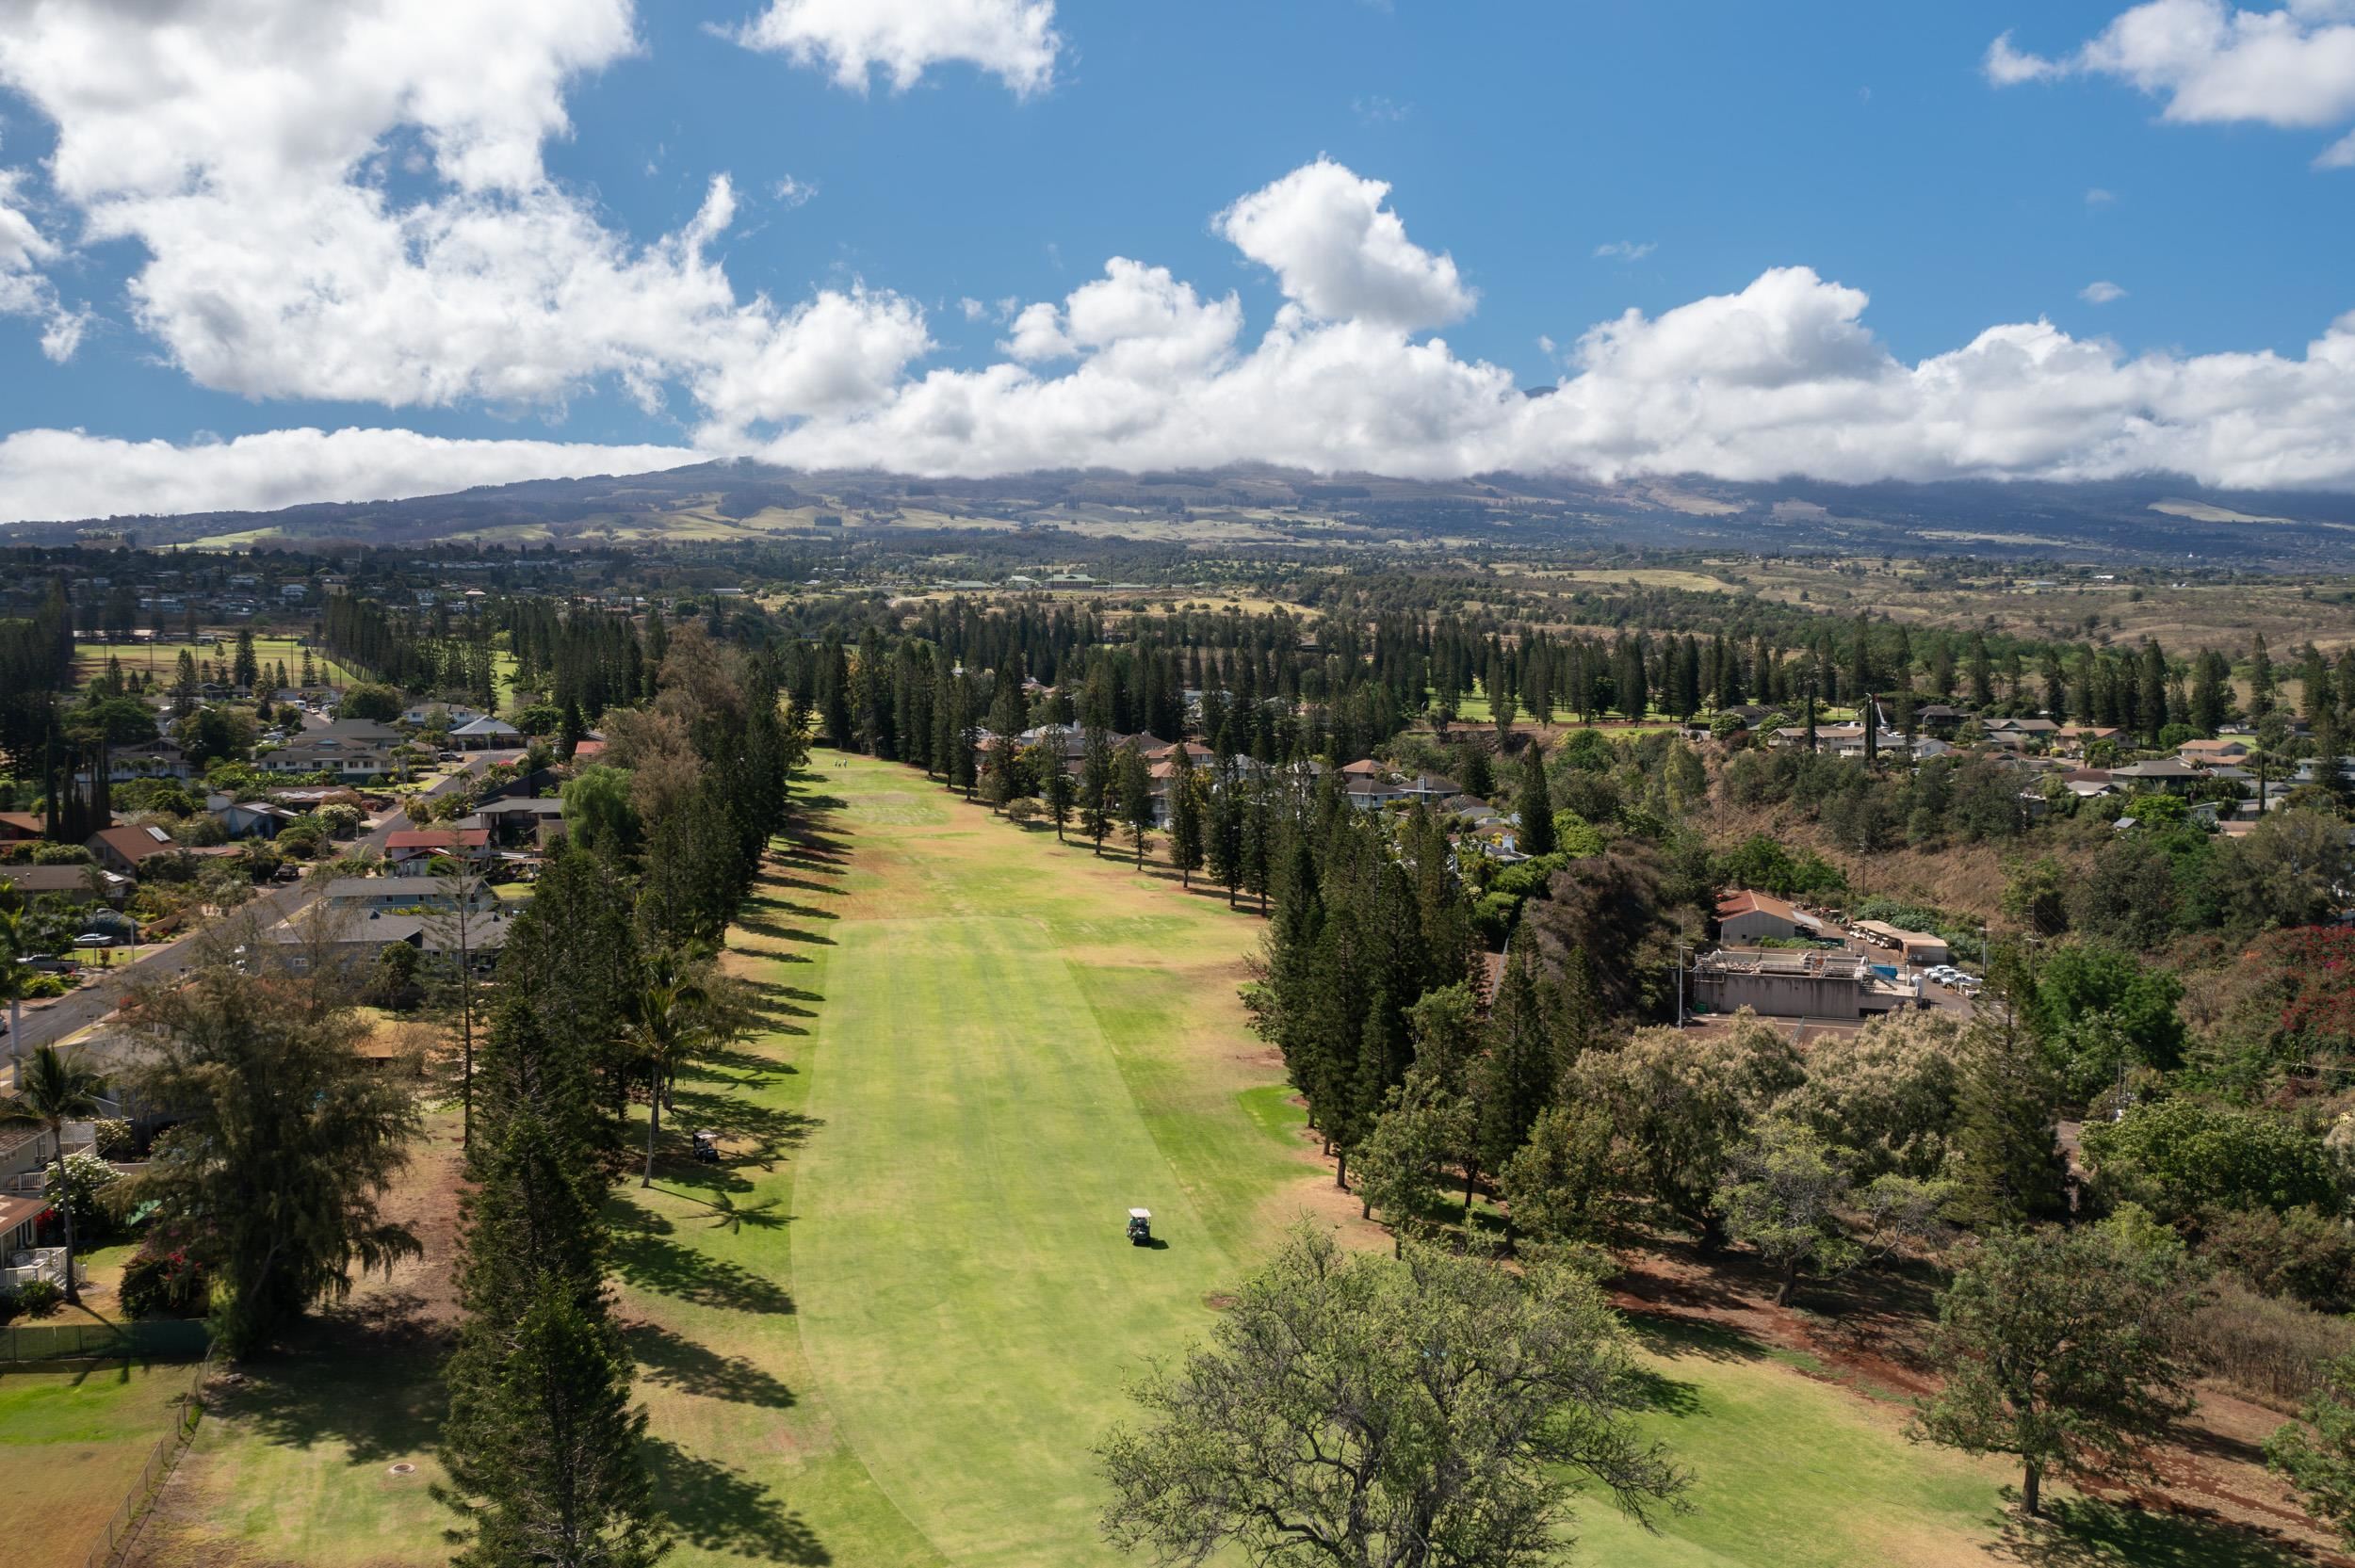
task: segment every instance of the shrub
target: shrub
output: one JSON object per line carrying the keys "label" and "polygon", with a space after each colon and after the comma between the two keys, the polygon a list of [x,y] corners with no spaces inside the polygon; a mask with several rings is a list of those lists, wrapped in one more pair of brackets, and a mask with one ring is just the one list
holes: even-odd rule
{"label": "shrub", "polygon": [[188,1258],[184,1251],[157,1253],[142,1251],[126,1263],[117,1295],[123,1314],[135,1317],[156,1316],[194,1317],[205,1309],[209,1284],[202,1265]]}
{"label": "shrub", "polygon": [[2294,1404],[2305,1398],[2316,1384],[2322,1364],[2355,1349],[2355,1325],[2293,1302],[2262,1296],[2232,1279],[2217,1281],[2208,1301],[2193,1314],[2188,1330],[2189,1347],[2205,1370],[2249,1398],[2278,1404]]}
{"label": "shrub", "polygon": [[2202,1206],[2285,1209],[2333,1203],[2332,1177],[2321,1140],[2261,1111],[2174,1099],[2134,1107],[2120,1121],[2087,1123],[2082,1138],[2101,1196],[2141,1203],[2164,1219],[2174,1220]]}
{"label": "shrub", "polygon": [[2344,1222],[2303,1204],[2284,1211],[2210,1209],[2201,1214],[2202,1254],[2220,1270],[2263,1294],[2290,1298],[2325,1312],[2343,1312],[2355,1298],[2355,1235]]}
{"label": "shrub", "polygon": [[15,1293],[16,1305],[28,1317],[44,1318],[53,1315],[63,1301],[63,1290],[56,1283],[45,1278],[37,1277],[18,1287]]}
{"label": "shrub", "polygon": [[136,1144],[130,1123],[126,1119],[100,1119],[93,1123],[96,1149],[101,1157],[109,1161],[127,1160],[135,1153]]}
{"label": "shrub", "polygon": [[[79,1241],[101,1239],[112,1227],[113,1215],[105,1199],[106,1190],[121,1178],[106,1161],[89,1153],[74,1153],[64,1160],[64,1200],[71,1210]],[[52,1165],[43,1187],[55,1196],[59,1174]]]}
{"label": "shrub", "polygon": [[13,1291],[0,1290],[0,1326],[4,1326],[14,1319],[19,1314],[21,1310],[17,1296]]}

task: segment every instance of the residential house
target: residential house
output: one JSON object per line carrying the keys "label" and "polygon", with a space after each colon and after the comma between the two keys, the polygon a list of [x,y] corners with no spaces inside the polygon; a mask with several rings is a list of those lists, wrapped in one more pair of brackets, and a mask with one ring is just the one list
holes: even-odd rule
{"label": "residential house", "polygon": [[489,801],[458,824],[462,829],[486,829],[491,844],[501,845],[544,841],[548,827],[561,831],[563,803],[560,797],[497,800]]}
{"label": "residential house", "polygon": [[2083,756],[2087,747],[2095,743],[2104,741],[2122,743],[2126,737],[2123,729],[2118,726],[2105,726],[2087,724],[2069,724],[2061,727],[2055,734],[2056,748],[2069,755]]}
{"label": "residential house", "polygon": [[37,840],[42,837],[45,824],[41,816],[32,813],[0,812],[0,843],[8,843]]}
{"label": "residential house", "polygon": [[56,897],[76,904],[87,904],[102,899],[117,907],[125,901],[136,884],[131,878],[90,865],[57,864],[0,866],[0,882],[23,898]]}
{"label": "residential house", "polygon": [[84,842],[104,867],[122,873],[136,875],[140,863],[158,855],[178,851],[181,848],[164,829],[150,825],[136,827],[115,827],[100,830]]}
{"label": "residential house", "polygon": [[437,875],[392,877],[346,877],[330,881],[323,896],[323,904],[332,909],[347,909],[364,913],[390,913],[414,910],[457,909],[463,903],[478,912],[498,901],[498,894],[478,879]]}
{"label": "residential house", "polygon": [[2176,758],[2161,758],[2132,763],[2109,769],[2111,780],[2130,789],[2183,794],[2204,776],[2201,770]]}
{"label": "residential house", "polygon": [[467,705],[439,703],[428,703],[414,705],[403,712],[400,722],[414,727],[426,727],[443,719],[449,728],[454,728],[484,716],[481,710]]}
{"label": "residential house", "polygon": [[329,773],[347,781],[371,781],[384,777],[394,769],[394,749],[402,742],[398,732],[382,724],[362,719],[341,719],[308,733],[284,747],[257,757],[255,766],[264,772],[285,774]]}
{"label": "residential house", "polygon": [[2238,764],[2249,758],[2253,749],[2248,744],[2232,736],[2211,739],[2195,739],[2184,742],[2177,750],[2177,756],[2183,762],[2195,766],[2212,766],[2219,764]]}
{"label": "residential house", "polygon": [[385,845],[385,862],[393,877],[412,880],[424,876],[435,858],[446,857],[470,863],[481,863],[493,858],[488,828],[448,828],[398,831],[388,835]]}
{"label": "residential house", "polygon": [[194,772],[178,744],[160,737],[154,740],[111,747],[106,752],[110,783],[122,783],[143,778],[169,778],[184,780],[192,777]]}
{"label": "residential house", "polygon": [[451,742],[463,749],[520,749],[527,739],[516,726],[503,719],[489,716],[480,716],[450,731]]}
{"label": "residential house", "polygon": [[1962,710],[1945,703],[1924,704],[1915,711],[1916,727],[1924,733],[1949,739],[1959,730],[1968,716]]}
{"label": "residential house", "polygon": [[375,910],[347,914],[332,906],[317,906],[305,915],[273,927],[265,939],[277,946],[289,969],[305,972],[316,963],[331,962],[353,969],[365,968],[394,943],[406,943],[436,961],[462,959],[479,976],[488,977],[494,970],[512,925],[512,910],[495,902],[459,920],[450,913],[391,913]]}
{"label": "residential house", "polygon": [[2051,745],[2058,739],[2061,724],[2049,719],[2027,718],[1989,719],[1984,726],[1988,739],[1991,742],[2008,747],[2021,747],[2033,744]]}
{"label": "residential house", "polygon": [[295,819],[298,814],[284,806],[267,801],[241,801],[226,795],[217,794],[207,797],[206,807],[221,823],[231,839],[274,838],[285,824]]}

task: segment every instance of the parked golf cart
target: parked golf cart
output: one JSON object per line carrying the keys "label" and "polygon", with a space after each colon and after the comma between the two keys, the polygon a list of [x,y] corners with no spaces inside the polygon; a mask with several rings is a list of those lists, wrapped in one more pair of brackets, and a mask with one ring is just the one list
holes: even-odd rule
{"label": "parked golf cart", "polygon": [[1127,1236],[1132,1245],[1142,1246],[1150,1244],[1152,1239],[1150,1229],[1151,1216],[1149,1210],[1142,1208],[1132,1208],[1128,1211]]}
{"label": "parked golf cart", "polygon": [[698,1162],[716,1163],[720,1162],[719,1132],[706,1129],[694,1132],[692,1136],[692,1158]]}

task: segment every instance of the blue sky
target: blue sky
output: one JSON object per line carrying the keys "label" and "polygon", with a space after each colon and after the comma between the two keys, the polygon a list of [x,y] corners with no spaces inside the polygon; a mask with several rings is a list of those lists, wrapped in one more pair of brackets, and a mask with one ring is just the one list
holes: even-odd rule
{"label": "blue sky", "polygon": [[[1777,463],[1834,477],[2087,474],[2167,465],[2216,482],[2355,483],[2344,386],[2312,370],[2307,349],[2355,299],[2346,267],[2355,170],[2314,165],[2355,119],[2355,88],[2329,78],[2209,91],[2241,28],[2275,15],[2294,45],[2347,24],[2336,0],[2238,14],[2216,0],[1984,7],[1517,4],[1063,0],[891,0],[916,46],[950,40],[904,89],[879,69],[853,91],[823,41],[851,0],[770,0],[810,50],[754,49],[739,31],[763,6],[561,0],[586,18],[571,36],[468,40],[395,73],[413,97],[526,92],[469,81],[469,60],[545,55],[551,120],[496,134],[539,160],[528,178],[469,184],[434,159],[444,122],[398,105],[338,128],[372,169],[330,179],[294,155],[239,168],[266,135],[307,136],[304,113],[267,127],[238,122],[240,53],[313,70],[326,47],[268,0],[190,0],[222,63],[179,71],[174,39],[154,38],[152,86],[200,127],[186,178],[245,186],[191,217],[129,152],[137,129],[56,69],[76,40],[42,8],[0,4],[0,206],[36,235],[11,273],[0,223],[0,429],[151,444],[116,493],[50,473],[63,446],[0,461],[0,517],[88,502],[281,501],[330,483],[434,489],[430,444],[279,476],[193,477],[221,458],[189,443],[298,428],[390,430],[512,449],[506,468],[483,447],[451,479],[580,466],[547,448],[613,445],[980,471],[1048,456],[1137,464],[1250,457],[1420,472],[1502,464],[1751,476]],[[734,210],[700,242],[701,301],[645,307],[690,337],[765,295],[775,315],[706,352],[632,344],[551,361],[516,394],[496,387],[535,348],[351,302],[369,267],[326,276],[327,316],[275,291],[268,257],[214,256],[251,222],[298,274],[313,247],[311,196],[367,189],[387,212],[484,224],[536,200],[625,259],[693,226],[724,175]],[[1445,253],[1468,299],[1344,344],[1352,300],[1308,312],[1317,380],[1360,379],[1382,403],[1326,407],[1254,361],[1260,336],[1301,294],[1285,258],[1331,259],[1317,234],[1239,244],[1217,215],[1324,157],[1403,224],[1410,269]],[[1060,303],[1117,255],[1166,270],[1180,315],[1234,293],[1241,318],[1223,348],[1141,375],[1103,363],[1108,342],[1010,360],[1005,301]],[[2052,443],[1983,450],[1924,433],[1980,416],[1903,379],[1996,327],[2046,323],[2055,337],[2009,388],[1965,365],[1972,398],[2105,400],[2101,418]],[[1590,376],[1576,427],[1502,431],[1483,412],[1487,375],[1520,387]],[[1047,79],[1024,82],[956,53],[995,21],[1053,29]],[[821,293],[842,300],[859,367],[807,369],[790,315]],[[2307,436],[2252,467],[2244,430],[2212,428],[2219,378],[2249,423],[2305,418]],[[411,0],[353,0],[400,35],[462,24]],[[1861,461],[1832,428],[1775,445],[1793,420],[1892,426]],[[1603,378],[1574,346],[1628,310],[1641,315]],[[1295,407],[1303,426],[1265,444],[1194,427],[1212,404],[1245,432]],[[1732,300],[1778,267],[1813,272],[1772,299],[1679,316],[1697,302]],[[1138,402],[1115,427],[1031,404]],[[2300,368],[2243,384],[2240,356],[2268,351]],[[1810,406],[1760,411],[1746,389],[1796,386]],[[1775,359],[1718,364],[1714,345],[1756,337]],[[972,412],[1006,378],[1026,379],[1027,402]],[[1411,357],[1437,336],[1450,359],[1439,387]],[[437,389],[399,381],[422,359],[455,367]],[[499,262],[469,274],[499,315]],[[554,286],[543,276],[511,285],[537,307]],[[447,274],[430,269],[405,284],[441,299]],[[1333,427],[1372,422],[1378,440],[1332,439]],[[640,308],[618,285],[596,315]],[[544,335],[579,334],[560,310]],[[1625,411],[1671,403],[1650,425]]]}

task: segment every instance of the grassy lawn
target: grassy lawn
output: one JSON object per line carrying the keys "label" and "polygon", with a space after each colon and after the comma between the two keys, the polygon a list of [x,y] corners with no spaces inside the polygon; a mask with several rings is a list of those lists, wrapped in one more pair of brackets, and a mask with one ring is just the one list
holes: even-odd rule
{"label": "grassy lawn", "polygon": [[2085,1568],[2104,1564],[2213,1564],[2219,1568],[2285,1567],[2296,1560],[2236,1535],[2055,1493],[2052,1525],[2025,1532],[2008,1514],[2001,1488],[2018,1481],[2014,1468],[1903,1441],[1904,1405],[1873,1400],[1802,1374],[1794,1358],[1728,1333],[1649,1324],[1637,1320],[1655,1395],[1645,1427],[1670,1446],[1696,1477],[1692,1512],[1660,1518],[1652,1534],[1595,1498],[1584,1505],[1579,1527],[1584,1560],[1618,1568],[1841,1568],[1862,1562],[1933,1568],[2006,1561]]}
{"label": "grassy lawn", "polygon": [[187,1365],[116,1365],[100,1369],[70,1372],[7,1372],[0,1375],[0,1465],[8,1479],[0,1490],[0,1558],[24,1564],[78,1564],[138,1479],[151,1452],[176,1421],[194,1369]]}
{"label": "grassy lawn", "polygon": [[[1455,723],[1457,728],[1493,726],[1494,713],[1486,694],[1476,687],[1459,695]],[[1615,713],[1596,727],[1614,739],[1661,730],[1673,730],[1679,727],[1674,720],[1664,717],[1652,717],[1639,722],[1623,721]],[[1557,726],[1575,727],[1579,721],[1577,713],[1556,705],[1553,721]],[[1517,707],[1516,726],[1533,725],[1535,720],[1525,706]]]}
{"label": "grassy lawn", "polygon": [[[121,657],[126,673],[144,671],[168,684],[174,674],[179,653],[186,649],[205,665],[215,657],[235,661],[236,633],[222,633],[219,646],[208,647],[177,639],[120,645],[92,641],[75,642],[75,672],[84,681],[103,672],[109,655]],[[300,682],[301,671],[301,639],[294,637],[255,635],[256,658],[271,670],[282,660],[286,664],[290,681]],[[314,671],[323,681],[341,686],[356,685],[364,678],[313,647]]]}

